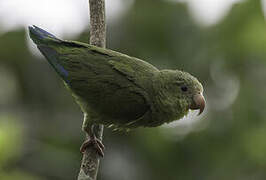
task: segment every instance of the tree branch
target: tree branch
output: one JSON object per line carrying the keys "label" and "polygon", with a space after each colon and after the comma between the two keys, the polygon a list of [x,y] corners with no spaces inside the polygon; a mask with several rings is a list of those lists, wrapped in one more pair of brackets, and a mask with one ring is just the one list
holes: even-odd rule
{"label": "tree branch", "polygon": [[105,48],[106,42],[106,31],[105,12],[105,0],[89,0],[90,8],[90,44],[91,44],[96,46]]}
{"label": "tree branch", "polygon": [[[105,11],[105,0],[89,0],[90,12],[90,44],[93,45],[105,48],[106,44],[106,32]],[[96,180],[100,161],[100,158],[98,154],[95,150],[94,148],[87,148],[83,155],[80,171],[78,178],[78,180]],[[94,132],[97,138],[101,140],[102,140],[103,131],[103,127],[102,125],[98,125],[94,127]],[[84,116],[84,125],[89,124],[85,121],[88,121],[86,114]],[[87,134],[86,139],[88,139],[89,138]],[[85,129],[87,128],[82,127]]]}

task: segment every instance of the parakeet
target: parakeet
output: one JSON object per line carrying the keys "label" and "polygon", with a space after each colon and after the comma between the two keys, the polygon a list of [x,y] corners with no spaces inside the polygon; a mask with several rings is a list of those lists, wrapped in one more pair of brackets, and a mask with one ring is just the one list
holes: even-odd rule
{"label": "parakeet", "polygon": [[[193,110],[198,109],[200,115],[203,111],[205,106],[205,100],[203,94],[203,87],[199,81],[189,73],[177,70],[159,70],[152,65],[142,60],[120,53],[107,49],[100,48],[89,44],[73,41],[68,41],[62,40],[36,26],[29,27],[30,36],[40,51],[46,58],[50,64],[63,80],[66,86],[70,91],[81,108],[91,125],[96,124],[101,124],[121,129],[128,129],[140,127],[154,127],[177,120],[185,116],[189,112],[189,108]],[[101,155],[103,146],[96,138],[92,130],[89,132],[91,141],[85,143],[84,147],[92,143],[96,144]]]}

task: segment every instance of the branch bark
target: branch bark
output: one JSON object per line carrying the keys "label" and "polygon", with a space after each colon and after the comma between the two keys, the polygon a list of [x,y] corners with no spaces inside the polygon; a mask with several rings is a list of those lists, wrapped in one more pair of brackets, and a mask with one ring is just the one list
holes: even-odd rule
{"label": "branch bark", "polygon": [[[105,48],[106,44],[106,32],[105,11],[105,0],[89,0],[90,14],[90,44],[96,46]],[[94,148],[87,148],[83,155],[81,166],[78,178],[78,180],[96,180],[100,161],[100,158],[98,154],[95,150]],[[103,125],[96,125],[98,126],[94,126],[94,132],[96,136],[96,137],[102,141],[103,129]],[[84,123],[82,124],[87,124],[86,121],[86,115],[84,115]],[[86,135],[86,139],[89,139],[88,135]]]}

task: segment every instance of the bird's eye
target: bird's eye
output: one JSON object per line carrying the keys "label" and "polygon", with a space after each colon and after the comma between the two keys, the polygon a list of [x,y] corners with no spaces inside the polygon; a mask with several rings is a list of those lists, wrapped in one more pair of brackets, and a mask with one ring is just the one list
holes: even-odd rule
{"label": "bird's eye", "polygon": [[186,92],[188,90],[187,86],[181,86],[181,90],[184,92]]}

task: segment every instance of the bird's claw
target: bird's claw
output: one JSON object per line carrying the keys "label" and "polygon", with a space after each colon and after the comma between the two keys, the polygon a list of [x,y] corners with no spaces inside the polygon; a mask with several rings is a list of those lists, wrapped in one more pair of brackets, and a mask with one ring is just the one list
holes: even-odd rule
{"label": "bird's claw", "polygon": [[99,139],[95,138],[91,138],[91,139],[85,141],[80,148],[80,150],[83,154],[87,148],[91,147],[95,148],[95,149],[97,152],[101,157],[104,157],[104,153],[103,151],[105,148],[103,144]]}

